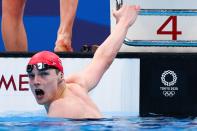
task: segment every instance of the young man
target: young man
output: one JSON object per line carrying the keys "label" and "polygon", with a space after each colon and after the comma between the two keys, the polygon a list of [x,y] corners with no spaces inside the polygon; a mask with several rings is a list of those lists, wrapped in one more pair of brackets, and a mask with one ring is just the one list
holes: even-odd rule
{"label": "young man", "polygon": [[78,73],[70,75],[65,78],[64,77],[63,69],[61,61],[57,55],[51,52],[45,51],[40,52],[34,55],[30,60],[27,67],[27,70],[29,78],[29,83],[32,91],[38,103],[45,106],[49,117],[53,117],[76,118],[101,118],[102,116],[98,108],[92,101],[88,95],[88,92],[96,86],[105,72],[109,67],[113,61],[118,52],[127,33],[128,29],[134,22],[138,14],[139,6],[123,6],[120,10],[114,11],[114,15],[117,21],[117,24],[114,29],[110,36],[101,44],[95,53],[91,63],[83,70]]}
{"label": "young man", "polygon": [[[2,0],[2,35],[6,51],[28,51],[27,38],[25,28],[23,22],[23,17],[26,0]],[[60,24],[57,35],[57,39],[55,45],[54,51],[59,52],[69,52],[73,51],[72,46],[71,48],[72,29],[75,16],[78,3],[78,0],[60,0]]]}

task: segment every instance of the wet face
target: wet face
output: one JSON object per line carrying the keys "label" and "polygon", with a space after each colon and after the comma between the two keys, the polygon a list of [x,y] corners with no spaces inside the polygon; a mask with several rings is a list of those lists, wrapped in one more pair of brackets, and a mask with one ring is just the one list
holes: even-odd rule
{"label": "wet face", "polygon": [[35,68],[31,71],[33,72],[28,73],[29,78],[29,82],[31,89],[31,90],[34,95],[36,99],[38,104],[44,105],[48,105],[49,104],[54,100],[55,100],[56,95],[58,91],[58,82],[60,78],[60,75],[56,73],[56,70],[54,69],[49,69],[40,71]]}

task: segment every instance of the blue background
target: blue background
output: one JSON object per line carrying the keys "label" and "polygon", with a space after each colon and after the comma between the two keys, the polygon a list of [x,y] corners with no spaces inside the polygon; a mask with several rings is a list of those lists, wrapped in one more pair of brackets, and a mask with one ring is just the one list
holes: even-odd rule
{"label": "blue background", "polygon": [[[49,50],[53,51],[54,46],[56,39],[57,30],[59,25],[59,0],[27,0],[25,11],[24,21],[28,39],[28,47],[30,52],[33,52],[43,50]],[[110,32],[110,1],[106,0],[79,0],[78,6],[77,13],[74,24],[73,31],[72,45],[73,45],[75,51],[80,51],[82,45],[87,44],[91,45],[92,44],[101,44],[106,38]],[[0,53],[5,51],[1,35],[0,38]]]}

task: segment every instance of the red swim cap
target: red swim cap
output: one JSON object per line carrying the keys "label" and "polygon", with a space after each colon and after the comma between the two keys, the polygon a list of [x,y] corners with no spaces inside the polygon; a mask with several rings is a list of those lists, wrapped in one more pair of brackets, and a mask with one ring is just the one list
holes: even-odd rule
{"label": "red swim cap", "polygon": [[59,56],[52,52],[48,51],[42,51],[40,52],[39,52],[34,55],[33,55],[28,64],[29,65],[33,65],[38,63],[42,63],[46,64],[50,66],[54,66],[56,68],[60,71],[63,72],[63,68],[62,63],[59,57]]}

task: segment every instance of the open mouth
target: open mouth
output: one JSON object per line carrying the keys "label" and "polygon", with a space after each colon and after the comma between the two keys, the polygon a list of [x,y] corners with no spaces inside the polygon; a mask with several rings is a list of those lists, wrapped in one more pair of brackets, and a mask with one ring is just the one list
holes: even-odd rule
{"label": "open mouth", "polygon": [[44,91],[41,89],[35,89],[35,94],[38,96],[43,96],[44,95]]}

